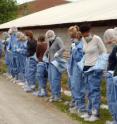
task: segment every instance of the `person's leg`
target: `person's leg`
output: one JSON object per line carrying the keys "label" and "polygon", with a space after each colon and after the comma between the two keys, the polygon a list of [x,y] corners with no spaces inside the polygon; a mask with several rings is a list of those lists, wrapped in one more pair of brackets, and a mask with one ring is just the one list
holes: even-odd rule
{"label": "person's leg", "polygon": [[98,70],[97,70],[90,72],[88,75],[88,112],[91,116],[88,121],[95,121],[97,120],[99,116],[99,112],[101,101],[101,93],[100,89],[101,85],[102,73],[102,71]]}
{"label": "person's leg", "polygon": [[107,76],[107,98],[110,114],[111,112],[112,118],[114,116],[113,113],[112,106],[111,102],[113,97],[111,96],[114,95],[112,92],[114,84],[113,86],[113,77],[111,73],[108,73]]}
{"label": "person's leg", "polygon": [[12,74],[12,65],[13,61],[12,63],[13,59],[13,55],[12,52],[9,52],[9,70],[11,77],[13,77]]}
{"label": "person's leg", "polygon": [[21,58],[20,60],[20,54],[18,53],[16,53],[16,80],[18,80],[18,75],[20,71],[20,62]]}
{"label": "person's leg", "polygon": [[18,84],[21,85],[25,85],[25,72],[26,60],[26,56],[25,55],[19,54],[19,59],[20,57],[19,64],[19,72],[18,76],[19,80],[18,78]]}
{"label": "person's leg", "polygon": [[89,80],[88,80],[90,88],[89,91],[90,89],[89,94],[89,98],[90,102],[89,100],[90,104],[92,103],[92,109],[90,110],[89,108],[89,113],[90,111],[92,115],[93,111],[93,109],[96,113],[97,116],[99,113],[100,106],[101,102],[101,91],[100,91],[102,76],[102,71],[98,70],[96,70],[89,76]]}
{"label": "person's leg", "polygon": [[12,74],[13,78],[17,80],[18,79],[19,67],[19,61],[18,54],[17,53],[13,53],[12,60]]}
{"label": "person's leg", "polygon": [[36,75],[37,67],[37,63],[34,59],[30,59],[29,62],[28,76],[28,81],[30,86],[36,85]]}
{"label": "person's leg", "polygon": [[117,123],[117,77],[113,77],[111,73],[108,73],[107,76],[107,99],[109,107],[109,110],[112,116],[113,120],[113,122],[108,122],[108,124],[110,123],[114,124]]}
{"label": "person's leg", "polygon": [[41,96],[46,96],[47,94],[46,90],[47,80],[47,72],[45,63],[39,63],[37,66],[37,79],[39,87],[39,90],[38,95]]}
{"label": "person's leg", "polygon": [[[71,108],[74,108],[75,106],[75,100],[73,96],[72,91],[71,93],[71,100],[69,104],[70,109]],[[68,77],[68,84],[70,91],[71,91],[71,77]]]}
{"label": "person's leg", "polygon": [[49,67],[49,73],[48,71],[49,75],[49,78],[51,86],[52,97],[56,100],[59,100],[61,96],[61,74],[54,65],[50,64]]}
{"label": "person's leg", "polygon": [[[112,103],[113,116],[113,119],[114,123],[117,123],[117,98],[116,101]],[[116,91],[117,93],[117,88]]]}
{"label": "person's leg", "polygon": [[11,56],[10,52],[6,51],[5,56],[5,60],[7,67],[7,76],[10,80],[11,76],[11,71],[10,67],[11,59],[12,56]]}
{"label": "person's leg", "polygon": [[71,89],[75,102],[76,106],[80,113],[81,112],[86,112],[85,103],[85,83],[83,81],[82,72],[78,69],[77,65],[74,65],[73,68],[73,72],[71,80]]}
{"label": "person's leg", "polygon": [[29,92],[34,90],[32,89],[35,89],[36,85],[36,77],[37,67],[37,63],[34,59],[30,58],[28,58],[27,62],[28,66],[27,64],[26,75],[26,85],[27,85],[25,89],[25,91]]}
{"label": "person's leg", "polygon": [[25,55],[21,55],[22,60],[20,64],[21,64],[21,71],[20,69],[21,81],[24,82],[25,82],[25,72],[26,60],[26,56]]}
{"label": "person's leg", "polygon": [[26,60],[25,73],[25,84],[27,82],[28,78],[28,76],[29,64],[30,59],[27,57]]}
{"label": "person's leg", "polygon": [[14,62],[14,58],[13,53],[11,53],[11,57],[10,68],[12,77],[14,78],[14,73],[13,72],[14,68],[13,64],[14,66],[13,60]]}

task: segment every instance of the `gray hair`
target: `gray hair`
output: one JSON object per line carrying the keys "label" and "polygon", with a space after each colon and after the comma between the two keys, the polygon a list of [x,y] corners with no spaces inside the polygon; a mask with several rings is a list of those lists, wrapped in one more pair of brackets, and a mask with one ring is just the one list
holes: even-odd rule
{"label": "gray hair", "polygon": [[104,42],[107,43],[114,40],[117,40],[117,36],[114,29],[107,29],[104,34]]}
{"label": "gray hair", "polygon": [[3,32],[2,35],[5,39],[10,37],[9,33],[7,32]]}
{"label": "gray hair", "polygon": [[54,41],[56,34],[55,36],[55,32],[52,30],[48,30],[45,35],[46,39],[48,40],[53,39]]}
{"label": "gray hair", "polygon": [[16,32],[18,31],[17,27],[13,26],[15,27],[11,27],[8,31],[9,34],[13,34],[11,33]]}

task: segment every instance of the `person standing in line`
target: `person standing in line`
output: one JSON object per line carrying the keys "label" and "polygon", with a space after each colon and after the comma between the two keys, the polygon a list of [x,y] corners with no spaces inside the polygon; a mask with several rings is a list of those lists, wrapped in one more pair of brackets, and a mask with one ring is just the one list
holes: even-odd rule
{"label": "person standing in line", "polygon": [[71,26],[68,30],[68,32],[71,38],[71,44],[72,42],[71,49],[71,53],[69,69],[70,81],[70,87],[72,95],[74,101],[74,105],[70,110],[71,113],[75,113],[82,118],[84,118],[82,117],[86,114],[85,99],[85,85],[83,81],[83,68],[81,68],[81,64],[77,64],[82,61],[84,55],[83,46],[82,35],[80,31],[78,26]]}
{"label": "person standing in line", "polygon": [[31,92],[35,89],[36,85],[36,79],[37,65],[37,61],[35,55],[36,54],[37,42],[34,38],[32,31],[28,31],[24,33],[26,34],[24,35],[26,35],[28,39],[27,42],[27,57],[26,61],[25,76],[25,80],[26,78],[24,89],[25,92]]}
{"label": "person standing in line", "polygon": [[18,58],[16,50],[18,46],[17,33],[18,31],[16,27],[11,27],[13,28],[10,28],[8,32],[9,32],[10,36],[9,44],[8,45],[7,50],[9,53],[10,58],[9,56],[10,60],[10,72],[12,76],[12,79],[11,79],[13,82],[14,84],[18,77],[18,66],[20,65],[17,65],[17,60],[18,60],[17,56]]}
{"label": "person standing in line", "polygon": [[111,113],[113,120],[114,121],[107,121],[106,124],[117,124],[117,36],[116,32],[117,34],[116,30],[112,29],[107,29],[104,34],[104,39],[105,43],[109,45],[110,47],[113,46],[112,51],[109,56],[108,62],[107,75],[107,99],[110,113]]}
{"label": "person standing in line", "polygon": [[37,69],[37,75],[38,87],[38,91],[33,93],[33,95],[43,97],[47,96],[46,85],[47,87],[47,79],[48,75],[47,70],[47,64],[49,64],[43,61],[43,57],[45,53],[45,52],[47,49],[47,42],[45,42],[45,36],[41,35],[42,36],[39,36],[37,44],[36,55],[38,60]]}
{"label": "person standing in line", "polygon": [[9,33],[7,32],[3,32],[2,35],[2,41],[4,49],[5,55],[5,63],[7,66],[7,73],[3,74],[9,79],[11,78],[10,69],[10,60],[7,49],[9,43],[10,37]]}
{"label": "person standing in line", "polygon": [[60,101],[61,99],[61,76],[64,64],[63,57],[63,53],[65,50],[65,48],[63,42],[60,37],[56,36],[54,31],[52,30],[48,30],[46,33],[46,39],[48,42],[48,48],[44,56],[44,60],[46,58],[48,58],[49,65],[48,66],[48,76],[51,87],[52,96],[50,97],[49,101],[52,102]]}
{"label": "person standing in line", "polygon": [[2,61],[1,63],[2,58],[3,48],[3,44],[1,38],[0,41],[0,69],[1,67]]}
{"label": "person standing in line", "polygon": [[87,110],[88,114],[85,115],[84,118],[85,121],[93,122],[99,119],[99,117],[100,113],[99,113],[101,101],[101,92],[100,90],[102,77],[103,73],[103,69],[97,68],[96,69],[94,68],[99,57],[102,55],[107,53],[105,46],[102,40],[99,36],[91,34],[91,30],[90,26],[86,24],[87,25],[82,25],[80,28],[80,30],[82,34],[83,38],[84,50],[85,54],[85,58],[84,69],[83,68],[84,74],[84,80],[86,84],[86,92],[88,95],[88,106]]}
{"label": "person standing in line", "polygon": [[27,49],[27,38],[24,33],[20,32],[17,33],[18,43],[18,48],[16,49],[18,56],[18,60],[17,60],[19,64],[19,68],[18,66],[19,71],[18,75],[18,79],[16,83],[18,83],[20,85],[24,85],[25,79],[25,67],[26,63]]}

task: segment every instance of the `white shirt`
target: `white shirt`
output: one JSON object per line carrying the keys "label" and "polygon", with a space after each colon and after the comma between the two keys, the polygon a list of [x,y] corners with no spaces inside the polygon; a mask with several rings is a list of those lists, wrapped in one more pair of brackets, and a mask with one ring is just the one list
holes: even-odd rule
{"label": "white shirt", "polygon": [[84,38],[83,39],[84,48],[85,56],[85,66],[94,66],[96,64],[97,58],[98,58],[100,54],[106,53],[107,51],[104,44],[102,40],[99,36],[95,35],[94,35],[92,39],[88,44]]}

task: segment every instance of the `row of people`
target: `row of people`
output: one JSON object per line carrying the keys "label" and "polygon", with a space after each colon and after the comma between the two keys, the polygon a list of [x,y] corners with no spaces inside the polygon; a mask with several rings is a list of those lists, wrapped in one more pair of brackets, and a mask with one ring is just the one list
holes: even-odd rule
{"label": "row of people", "polygon": [[[38,81],[38,91],[33,93],[34,95],[39,96],[47,96],[47,80],[49,80],[51,88],[51,96],[49,100],[50,102],[57,101],[61,101],[61,76],[63,72],[67,69],[69,81],[69,86],[72,96],[72,100],[70,105],[70,109],[69,109],[71,113],[75,113],[86,121],[92,122],[98,120],[100,115],[101,93],[101,82],[103,74],[103,71],[107,70],[106,76],[107,82],[107,96],[109,108],[113,118],[113,122],[109,122],[107,123],[117,124],[117,113],[116,109],[117,105],[116,91],[117,93],[116,80],[116,63],[117,65],[116,56],[116,45],[111,54],[107,54],[106,48],[101,38],[97,35],[91,34],[91,27],[87,25],[83,25],[79,28],[78,26],[72,26],[68,29],[68,33],[71,38],[71,44],[70,57],[68,61],[63,58],[64,50],[65,52],[65,47],[63,42],[60,37],[55,35],[54,31],[50,30],[46,32],[45,36],[40,36],[37,41],[33,38],[33,33],[29,31],[24,33],[18,32],[16,27],[11,28],[8,32],[9,36],[7,40],[8,42],[6,49],[6,63],[8,66],[8,72],[13,81],[23,85],[24,91],[28,92],[32,92],[36,87],[36,81]],[[108,44],[117,44],[117,38],[116,29],[108,29],[104,34],[104,41]],[[86,102],[88,99],[88,105]]]}

